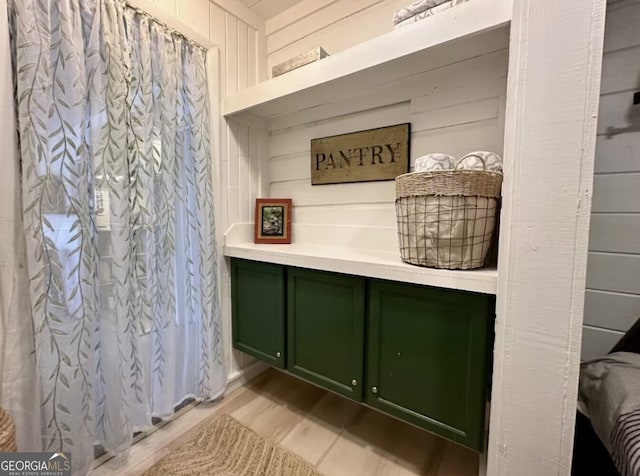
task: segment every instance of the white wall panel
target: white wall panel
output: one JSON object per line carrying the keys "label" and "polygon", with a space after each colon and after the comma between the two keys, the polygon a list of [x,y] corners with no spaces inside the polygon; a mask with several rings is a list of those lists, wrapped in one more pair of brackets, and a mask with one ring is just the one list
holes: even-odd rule
{"label": "white wall panel", "polygon": [[[640,106],[633,106],[633,91],[622,91],[601,96],[598,120],[598,135],[607,134],[612,128],[617,129],[629,127],[631,125],[640,125]],[[640,127],[636,127],[636,131],[640,130]]]}
{"label": "white wall panel", "polygon": [[299,180],[303,180],[310,175],[310,151],[306,151],[289,154],[270,159],[270,173],[273,182],[283,182]]}
{"label": "white wall panel", "polygon": [[229,158],[228,165],[228,177],[226,186],[227,190],[227,211],[229,223],[236,223],[240,221],[240,178],[239,174],[240,169],[239,139],[238,128],[239,124],[236,122],[229,122],[227,127],[228,135],[227,153]]}
{"label": "white wall panel", "polygon": [[627,331],[640,317],[640,295],[618,293],[603,291],[587,290],[585,297],[585,309],[584,324],[604,328],[620,331]]}
{"label": "white wall panel", "polygon": [[583,343],[581,357],[583,361],[604,357],[615,345],[622,337],[624,333],[608,329],[598,328],[585,325],[583,329]]}
{"label": "white wall panel", "polygon": [[247,125],[239,125],[238,135],[240,140],[239,167],[239,222],[249,222],[253,220],[253,203],[256,195],[253,189],[253,184],[251,172],[250,141],[249,130]]}
{"label": "white wall panel", "polygon": [[210,0],[231,15],[239,19],[248,25],[257,30],[263,22],[260,19],[257,13],[245,6],[244,4],[237,0]]}
{"label": "white wall panel", "polygon": [[630,48],[606,53],[603,58],[603,68],[601,92],[603,94],[639,89],[640,85],[640,46],[636,46]]}
{"label": "white wall panel", "polygon": [[608,214],[599,213],[592,215],[591,223],[589,247],[591,251],[640,254],[640,213],[634,214],[622,214],[618,213]]}
{"label": "white wall panel", "polygon": [[154,4],[158,6],[169,13],[175,16],[177,15],[177,0],[154,0]]}
{"label": "white wall panel", "polygon": [[200,33],[204,36],[210,38],[209,18],[210,18],[209,10],[211,3],[209,0],[177,0],[177,15],[178,19],[187,24],[192,28]]}
{"label": "white wall panel", "polygon": [[598,137],[596,148],[596,156],[595,173],[601,173],[632,172],[640,172],[640,154],[638,150],[640,142],[640,132],[630,132],[609,137],[605,135]]}
{"label": "white wall panel", "polygon": [[265,81],[269,76],[267,70],[267,63],[268,59],[267,48],[267,41],[265,31],[265,27],[264,22],[261,22],[257,31],[256,36],[256,44],[257,66],[257,70],[258,82]]}
{"label": "white wall panel", "polygon": [[[269,32],[268,37],[268,53],[272,53],[285,47],[296,41],[312,35],[326,28],[330,25],[335,25],[341,22],[349,22],[353,21],[353,16],[369,8],[375,3],[370,0],[351,0],[347,2],[327,2],[323,8],[319,9],[315,6],[315,11],[310,11],[306,14],[297,18],[296,20],[280,30]],[[387,25],[391,23],[391,17],[388,17]]]}
{"label": "white wall panel", "polygon": [[267,35],[271,35],[285,28],[298,19],[308,16],[333,4],[338,2],[340,0],[303,0],[267,19],[265,23],[265,31]]}
{"label": "white wall panel", "polygon": [[605,53],[611,51],[634,46],[638,44],[637,32],[638,24],[640,24],[640,3],[636,0],[622,0],[624,1],[610,2],[607,10],[605,36],[604,45]]}
{"label": "white wall panel", "polygon": [[602,94],[624,91],[635,90],[640,87],[640,45],[635,47],[611,52],[604,55],[602,66]]}
{"label": "white wall panel", "polygon": [[[330,104],[284,117],[269,120],[269,150],[270,196],[292,198],[294,205],[293,223],[307,225],[322,224],[329,230],[333,224],[357,227],[380,227],[390,230],[380,241],[386,243],[393,251],[397,250],[395,207],[395,181],[371,182],[311,186],[310,181],[310,143],[311,139],[400,123],[411,122],[411,164],[421,155],[434,152],[444,152],[458,157],[475,150],[490,150],[502,154],[504,131],[504,97],[506,89],[507,56],[503,38],[496,37],[475,45],[469,60],[460,55],[451,64],[431,64],[413,65],[406,71],[395,71],[399,75],[406,74],[411,79],[403,89],[401,103],[396,89],[382,88],[375,94],[362,95],[342,104]],[[407,102],[407,90],[411,99]]]}
{"label": "white wall panel", "polygon": [[[409,122],[409,103],[402,103],[386,107],[374,109],[357,114],[338,117],[332,120],[326,120],[319,123],[301,124],[295,128],[279,129],[270,131],[269,152],[269,157],[276,157],[293,153],[309,151],[311,139],[389,125],[405,122]],[[278,178],[272,177],[273,181]]]}
{"label": "white wall panel", "polygon": [[482,98],[494,97],[503,94],[506,86],[507,72],[507,60],[508,54],[506,49],[500,49],[499,51],[486,55],[479,56],[468,60],[435,69],[421,75],[417,79],[421,84],[423,93],[412,100],[412,112],[418,112],[428,111],[457,104],[462,104]]}
{"label": "white wall panel", "polygon": [[216,43],[221,51],[220,69],[222,96],[226,95],[226,50],[226,12],[216,4],[211,4],[210,11],[210,18],[209,22],[210,26],[210,39]]}
{"label": "white wall panel", "polygon": [[412,136],[412,160],[422,155],[433,152],[439,152],[446,153],[458,158],[467,153],[477,150],[487,150],[502,154],[503,146],[503,125],[501,119],[491,119],[469,123],[465,123],[448,127],[423,131],[416,131]]}
{"label": "white wall panel", "polygon": [[[640,255],[603,253],[595,252],[590,252],[588,262],[587,289],[610,291],[632,294],[640,294],[640,259]],[[613,308],[610,313],[617,312]]]}
{"label": "white wall panel", "polygon": [[[625,213],[640,212],[640,173],[626,173],[622,174],[601,174],[594,177],[594,190],[592,210],[595,213],[609,212],[614,213],[627,212]],[[640,153],[640,143],[638,146]]]}
{"label": "white wall panel", "polygon": [[239,61],[238,38],[238,26],[239,22],[237,18],[228,13],[225,14],[226,38],[226,62],[227,66],[226,71],[226,95],[232,94],[238,91],[238,77],[239,73],[238,66]]}
{"label": "white wall panel", "polygon": [[636,0],[608,1],[605,35],[600,105],[593,194],[586,296],[585,301],[585,324],[595,327],[585,327],[583,343],[583,357],[592,357],[604,351],[620,336],[609,331],[626,331],[640,314],[640,106],[633,104],[633,94],[640,86],[640,2]]}
{"label": "white wall panel", "polygon": [[[432,100],[440,103],[433,103],[430,107],[435,108],[463,102],[470,91],[472,99],[494,96],[500,92],[491,93],[488,88],[493,87],[495,91],[504,91],[506,79],[506,59],[501,61],[500,57],[506,58],[506,50],[508,43],[508,29],[498,29],[483,36],[483,41],[479,42],[474,39],[448,44],[427,53],[422,61],[410,60],[402,62],[395,68],[387,70],[378,75],[373,75],[341,91],[341,97],[350,97],[350,102],[322,102],[309,97],[297,104],[298,112],[270,118],[270,127],[277,129],[294,126],[320,120],[397,103],[406,100],[405,91],[393,87],[393,81],[402,80],[406,88],[418,91],[415,101],[421,95],[430,95]],[[487,73],[490,67],[486,64],[503,65]],[[465,74],[472,68],[473,63],[474,73],[465,78]],[[479,95],[475,92],[481,90],[486,91]],[[474,81],[477,69],[478,81]],[[430,93],[438,91],[436,95]]]}
{"label": "white wall panel", "polygon": [[301,207],[295,209],[294,214],[294,221],[304,223],[330,224],[348,226],[379,226],[383,224],[395,223],[395,207],[394,203],[375,204],[355,204],[351,203],[346,205],[332,205]]}
{"label": "white wall panel", "polygon": [[[295,207],[308,206],[345,204],[390,203],[395,200],[395,183],[392,181],[355,183],[351,184],[337,184],[310,186],[308,180],[287,182],[274,182],[271,186],[271,196],[292,198]],[[395,223],[381,225],[388,226]]]}
{"label": "white wall panel", "polygon": [[268,63],[269,71],[272,66],[318,46],[322,47],[330,54],[334,54],[347,48],[391,30],[393,26],[392,17],[394,12],[410,3],[405,0],[349,0],[327,1],[307,0],[298,6],[285,11],[267,22]]}
{"label": "white wall panel", "polygon": [[247,86],[255,85],[258,81],[258,63],[257,59],[258,35],[258,31],[251,28],[247,28],[247,69],[246,80]]}
{"label": "white wall panel", "polygon": [[268,19],[289,8],[296,4],[299,0],[241,0],[244,4],[248,6],[259,15],[262,19]]}
{"label": "white wall panel", "polygon": [[384,249],[397,249],[397,232],[395,227],[382,227],[377,224],[368,227],[364,226],[339,226],[324,224],[306,224],[294,223],[292,227],[292,235],[296,241],[300,241],[309,244],[323,246],[344,246],[360,250],[373,250],[377,252]]}
{"label": "white wall panel", "polygon": [[249,84],[249,63],[248,52],[249,30],[247,25],[242,22],[238,22],[237,31],[237,47],[238,69],[238,90],[246,89]]}
{"label": "white wall panel", "polygon": [[469,124],[497,118],[499,115],[500,97],[494,97],[492,98],[484,99],[457,104],[433,110],[421,111],[414,110],[411,116],[412,127],[416,132],[421,131],[426,131],[445,128],[465,124]]}

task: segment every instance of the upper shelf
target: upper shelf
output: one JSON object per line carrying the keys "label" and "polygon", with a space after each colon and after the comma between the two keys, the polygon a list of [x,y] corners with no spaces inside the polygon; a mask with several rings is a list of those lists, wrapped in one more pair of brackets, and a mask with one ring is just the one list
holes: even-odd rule
{"label": "upper shelf", "polygon": [[476,35],[490,31],[509,24],[512,13],[512,0],[470,0],[462,4],[410,25],[399,28],[326,58],[226,97],[224,101],[223,112],[227,117],[246,112],[265,118],[288,113],[330,102],[335,102],[363,88],[385,82],[394,75],[394,70],[406,68],[407,63],[429,60],[428,54],[436,47],[460,40],[467,40]]}

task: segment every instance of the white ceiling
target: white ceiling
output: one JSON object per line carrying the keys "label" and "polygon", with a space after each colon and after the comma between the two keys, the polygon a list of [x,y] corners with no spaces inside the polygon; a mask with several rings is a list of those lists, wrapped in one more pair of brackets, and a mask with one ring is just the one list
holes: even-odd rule
{"label": "white ceiling", "polygon": [[276,15],[300,2],[302,0],[242,0],[240,1],[253,10],[261,17],[266,20]]}

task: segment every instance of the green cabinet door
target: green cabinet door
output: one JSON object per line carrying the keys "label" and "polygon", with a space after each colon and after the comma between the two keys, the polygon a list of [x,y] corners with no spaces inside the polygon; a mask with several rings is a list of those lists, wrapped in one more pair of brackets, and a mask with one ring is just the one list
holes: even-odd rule
{"label": "green cabinet door", "polygon": [[284,267],[279,265],[235,259],[231,259],[232,325],[233,345],[236,349],[256,357],[280,368],[285,368],[285,277]]}
{"label": "green cabinet door", "polygon": [[287,296],[288,345],[287,368],[290,372],[338,393],[357,400],[362,399],[362,385],[364,346],[364,279],[317,271],[289,268],[287,275],[288,287]]}
{"label": "green cabinet door", "polygon": [[485,393],[486,388],[488,324],[493,308],[492,296],[397,283],[371,281],[369,291],[368,340],[365,400],[367,404],[478,451],[482,450],[484,427]]}

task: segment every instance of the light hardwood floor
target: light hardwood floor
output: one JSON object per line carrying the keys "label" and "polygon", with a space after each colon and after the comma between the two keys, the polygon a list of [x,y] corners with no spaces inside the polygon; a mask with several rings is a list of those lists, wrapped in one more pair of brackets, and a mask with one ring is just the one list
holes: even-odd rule
{"label": "light hardwood floor", "polygon": [[476,476],[478,472],[478,454],[399,421],[278,371],[272,369],[217,402],[201,404],[152,434],[132,447],[128,459],[113,459],[96,469],[94,476],[139,475],[202,428],[216,414],[227,413],[262,436],[297,454],[313,464],[326,476],[404,476],[417,475],[440,476]]}

